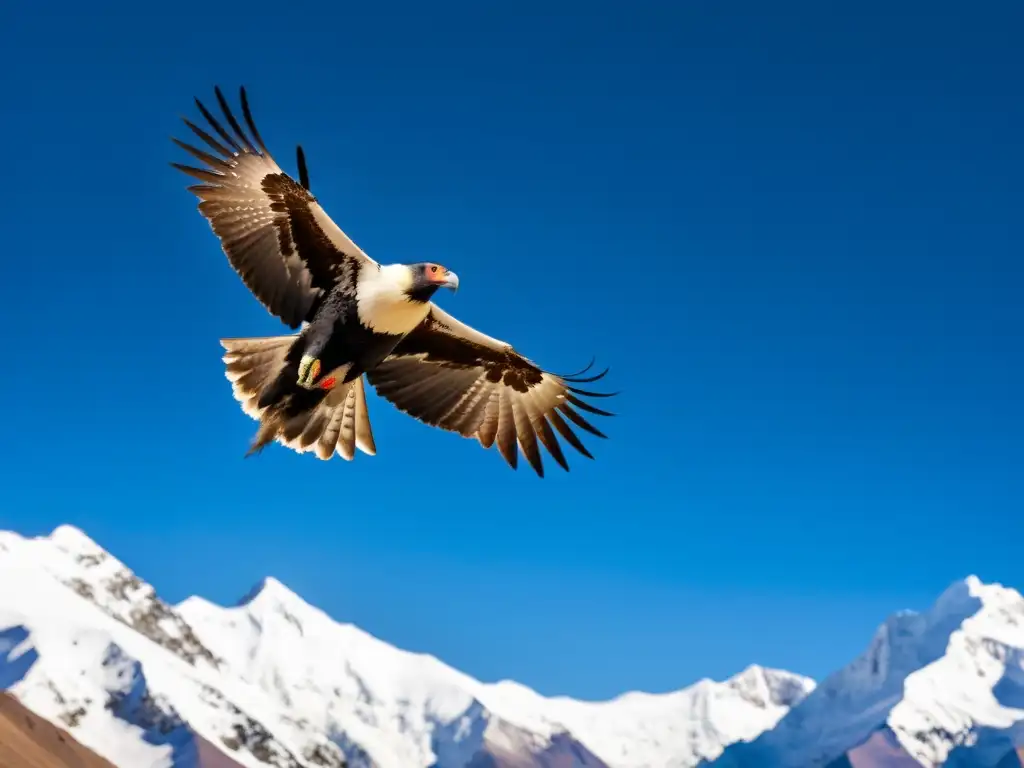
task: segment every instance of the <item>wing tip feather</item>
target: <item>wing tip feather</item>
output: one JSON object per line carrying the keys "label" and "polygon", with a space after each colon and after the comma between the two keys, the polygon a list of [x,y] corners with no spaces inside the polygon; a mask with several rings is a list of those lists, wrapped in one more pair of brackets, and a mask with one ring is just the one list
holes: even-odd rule
{"label": "wing tip feather", "polygon": [[[434,374],[417,370],[419,366],[408,367],[413,361],[438,370],[447,367],[444,353],[428,344],[425,348],[413,347],[399,354],[391,366],[386,362],[369,375],[370,383],[400,411],[424,423],[477,440],[484,449],[496,448],[505,463],[513,470],[518,470],[520,452],[540,479],[547,475],[543,453],[547,453],[566,472],[572,471],[559,436],[583,457],[594,460],[594,455],[583,443],[576,429],[606,440],[607,435],[588,421],[583,413],[611,417],[617,414],[592,406],[586,399],[616,397],[622,392],[601,392],[584,389],[576,385],[600,380],[610,372],[610,366],[595,374],[584,376],[595,365],[596,357],[580,372],[564,376],[545,371],[512,350],[513,359],[496,360],[477,356],[473,364],[454,357],[451,366],[458,371],[468,365],[482,372],[497,363],[501,370],[488,378],[493,394],[484,407],[479,407],[479,398],[470,396],[475,390],[471,389],[439,418],[431,410],[433,406],[417,397],[415,382],[425,375],[430,379]],[[525,388],[506,382],[507,366],[531,370]],[[472,413],[464,413],[459,407],[468,402],[473,404]],[[449,378],[450,387],[461,388],[458,378]],[[473,344],[472,340],[456,337],[464,343]],[[447,336],[453,335],[450,330],[441,330]]]}

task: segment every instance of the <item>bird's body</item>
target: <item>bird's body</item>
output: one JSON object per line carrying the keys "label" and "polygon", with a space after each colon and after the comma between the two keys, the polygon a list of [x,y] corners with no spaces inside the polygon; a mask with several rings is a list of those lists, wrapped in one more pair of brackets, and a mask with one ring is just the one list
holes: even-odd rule
{"label": "bird's body", "polygon": [[289,336],[224,339],[226,374],[244,411],[261,422],[249,453],[275,440],[299,452],[313,451],[324,460],[336,453],[351,460],[357,448],[371,455],[376,450],[367,414],[364,375],[383,397],[423,422],[478,439],[486,448],[496,443],[507,462],[515,469],[518,444],[538,474],[544,475],[537,441],[544,445],[561,466],[568,468],[554,431],[585,455],[591,456],[562,417],[596,435],[604,437],[574,409],[610,416],[579,398],[606,395],[580,390],[570,385],[595,380],[551,375],[516,353],[510,345],[476,331],[442,311],[432,300],[439,287],[458,289],[458,277],[441,265],[430,263],[380,265],[360,250],[325,213],[310,191],[304,155],[299,148],[300,184],[284,173],[269,154],[252,120],[243,88],[241,98],[244,116],[255,143],[243,132],[218,88],[215,93],[234,135],[228,133],[197,99],[197,105],[223,143],[185,119],[186,123],[217,155],[174,141],[208,167],[174,166],[205,183],[189,187],[200,198],[199,211],[208,219],[232,266],[263,305],[298,333]]}
{"label": "bird's body", "polygon": [[365,271],[374,273],[357,279],[355,294],[341,286],[335,287],[319,306],[310,321],[301,331],[297,344],[301,344],[304,356],[320,360],[325,374],[341,366],[347,366],[346,381],[370,370],[386,358],[403,338],[423,321],[429,312],[429,303],[410,300],[396,291],[392,292],[377,270],[365,267]]}

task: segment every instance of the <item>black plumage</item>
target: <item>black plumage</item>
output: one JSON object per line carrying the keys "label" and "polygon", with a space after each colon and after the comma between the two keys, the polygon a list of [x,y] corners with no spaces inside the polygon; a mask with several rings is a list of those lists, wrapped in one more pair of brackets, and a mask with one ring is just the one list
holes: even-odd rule
{"label": "black plumage", "polygon": [[297,145],[296,151],[297,157],[297,163],[299,175],[299,180],[302,187],[308,191],[310,190],[310,185],[307,165],[304,152],[301,145]]}
{"label": "black plumage", "polygon": [[376,450],[365,401],[364,376],[387,401],[422,422],[478,440],[486,449],[495,444],[510,467],[517,468],[519,448],[540,477],[544,474],[541,445],[564,470],[569,468],[558,436],[586,457],[592,458],[573,428],[606,437],[581,414],[613,415],[586,402],[591,398],[612,396],[578,388],[607,374],[560,376],[544,371],[503,342],[485,335],[451,317],[431,301],[438,287],[458,287],[456,276],[437,264],[381,265],[370,258],[328,217],[311,191],[303,147],[297,146],[298,183],[278,166],[267,149],[253,121],[244,88],[239,91],[245,132],[218,87],[215,93],[229,132],[197,98],[196,105],[215,135],[183,119],[209,150],[172,139],[205,167],[171,164],[202,183],[188,187],[200,200],[199,209],[219,239],[230,264],[265,308],[298,333],[288,336],[224,340],[226,374],[244,411],[261,422],[250,453],[275,440],[299,452],[312,451],[325,460],[336,453],[349,460],[358,448],[372,455]]}

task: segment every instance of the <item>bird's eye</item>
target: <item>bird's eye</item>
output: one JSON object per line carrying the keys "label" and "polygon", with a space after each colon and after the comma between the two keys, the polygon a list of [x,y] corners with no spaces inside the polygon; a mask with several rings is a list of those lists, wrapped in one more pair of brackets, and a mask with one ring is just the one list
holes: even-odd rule
{"label": "bird's eye", "polygon": [[436,273],[438,269],[438,267],[437,266],[433,266],[432,265],[431,270],[432,273]]}

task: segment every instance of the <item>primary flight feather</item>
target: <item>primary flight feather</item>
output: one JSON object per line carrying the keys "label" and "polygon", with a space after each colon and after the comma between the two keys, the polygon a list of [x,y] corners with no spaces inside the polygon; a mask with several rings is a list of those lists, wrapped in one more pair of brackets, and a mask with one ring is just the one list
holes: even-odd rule
{"label": "primary flight feather", "polygon": [[198,208],[216,234],[230,264],[264,307],[298,333],[273,337],[222,339],[226,375],[244,412],[261,422],[249,451],[250,455],[275,440],[300,453],[311,451],[325,461],[336,453],[351,461],[357,448],[372,456],[376,450],[367,410],[363,377],[387,400],[419,421],[478,440],[486,449],[495,444],[508,465],[516,469],[520,449],[539,476],[545,474],[539,446],[543,445],[558,464],[569,470],[558,436],[582,454],[592,459],[573,427],[605,438],[581,413],[613,415],[590,404],[587,398],[612,396],[576,387],[607,374],[560,376],[542,370],[507,344],[477,331],[443,311],[431,300],[440,288],[458,289],[458,276],[443,266],[429,262],[381,265],[369,257],[333,222],[310,191],[304,153],[298,147],[299,183],[281,169],[267,149],[253,121],[244,87],[239,93],[246,134],[218,87],[215,94],[228,129],[197,99],[197,107],[215,136],[184,117],[184,122],[205,145],[205,150],[173,138],[175,143],[202,163],[202,167],[171,163],[202,183],[188,187],[200,200]]}

